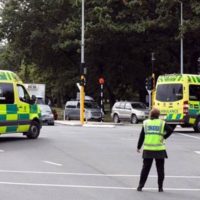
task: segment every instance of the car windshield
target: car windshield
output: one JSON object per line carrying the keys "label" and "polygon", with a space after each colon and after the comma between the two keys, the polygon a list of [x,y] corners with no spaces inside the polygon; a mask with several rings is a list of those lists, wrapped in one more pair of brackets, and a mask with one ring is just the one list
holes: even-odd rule
{"label": "car windshield", "polygon": [[93,102],[85,102],[85,108],[98,108],[100,107],[96,104],[98,103]]}
{"label": "car windshield", "polygon": [[163,102],[170,102],[180,100],[183,98],[183,88],[182,84],[161,84],[157,86],[156,95],[156,100]]}
{"label": "car windshield", "polygon": [[146,105],[142,103],[131,103],[132,107],[132,108],[137,109],[146,109]]}

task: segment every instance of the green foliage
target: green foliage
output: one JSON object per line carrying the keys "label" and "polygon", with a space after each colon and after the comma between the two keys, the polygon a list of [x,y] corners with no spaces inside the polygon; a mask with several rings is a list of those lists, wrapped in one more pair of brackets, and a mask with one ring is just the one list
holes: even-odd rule
{"label": "green foliage", "polygon": [[[71,1],[61,0],[57,1],[49,0],[51,1],[35,0],[21,0],[19,1],[11,0],[6,2],[2,15],[2,22],[0,28],[1,37],[7,39],[9,48],[11,49],[11,54],[15,54],[20,56],[21,63],[16,63],[15,67],[20,71],[24,68],[27,76],[23,78],[28,82],[34,82],[39,81],[47,84],[47,91],[50,96],[61,96],[59,104],[71,90],[70,86],[75,84],[71,80],[76,80],[79,72],[79,65],[77,61],[77,53],[79,46],[79,38],[80,32],[79,28],[80,22],[74,16],[76,13],[76,9]],[[69,95],[75,96],[77,91],[75,91]]]}
{"label": "green foliage", "polygon": [[[182,0],[183,4],[184,25],[180,27],[180,1],[174,0],[85,0],[85,55],[86,65],[88,69],[86,93],[98,99],[100,92],[100,87],[98,83],[98,78],[102,75],[105,79],[105,97],[110,99],[111,104],[117,99],[139,99],[144,101],[146,93],[144,86],[144,79],[152,73],[151,53],[154,52],[156,60],[153,69],[157,76],[164,73],[179,73],[180,69],[180,38],[182,34],[184,38],[184,73],[196,73],[197,63],[197,59],[200,55],[200,2],[197,0]],[[75,97],[77,92],[76,83],[79,79],[80,53],[81,25],[81,0],[10,0],[4,2],[4,6],[1,14],[2,18],[0,25],[0,38],[7,39],[7,44],[0,52],[0,66],[9,69],[18,70],[23,79],[28,82],[41,82],[46,83],[48,96],[57,99],[57,104],[62,104],[69,98]]]}

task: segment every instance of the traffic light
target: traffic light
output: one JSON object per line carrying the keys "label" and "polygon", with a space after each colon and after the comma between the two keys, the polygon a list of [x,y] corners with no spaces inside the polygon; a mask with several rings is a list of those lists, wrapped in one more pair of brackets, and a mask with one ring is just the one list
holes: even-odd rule
{"label": "traffic light", "polygon": [[151,77],[149,77],[148,81],[148,85],[147,89],[150,90],[154,89],[153,88],[153,78]]}
{"label": "traffic light", "polygon": [[145,81],[145,87],[147,90],[148,84],[148,78],[146,78]]}
{"label": "traffic light", "polygon": [[85,86],[86,84],[86,80],[84,76],[81,76],[80,83],[81,86]]}
{"label": "traffic light", "polygon": [[145,86],[147,90],[152,90],[153,88],[153,78],[151,77],[147,77],[149,78],[146,78],[145,82]]}

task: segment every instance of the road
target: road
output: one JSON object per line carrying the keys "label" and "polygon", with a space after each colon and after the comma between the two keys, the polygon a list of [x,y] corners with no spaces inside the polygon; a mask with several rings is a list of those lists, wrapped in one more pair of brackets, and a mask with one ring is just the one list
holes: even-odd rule
{"label": "road", "polygon": [[142,125],[107,127],[91,127],[71,126],[57,125],[55,126],[43,126],[40,137],[36,140],[29,140],[19,134],[3,135],[0,138],[0,187],[1,199],[12,200],[22,199],[29,200],[61,200],[65,199],[76,200],[141,200],[152,199],[156,200],[162,198],[162,200],[174,199],[179,200],[199,200],[200,190],[200,134],[191,133],[192,129],[176,129],[172,136],[167,141],[167,146],[169,158],[166,161],[166,177],[164,185],[165,193],[157,193],[157,178],[155,165],[153,165],[150,175],[143,192],[137,192],[136,189],[142,164],[141,154],[136,153],[137,140]]}

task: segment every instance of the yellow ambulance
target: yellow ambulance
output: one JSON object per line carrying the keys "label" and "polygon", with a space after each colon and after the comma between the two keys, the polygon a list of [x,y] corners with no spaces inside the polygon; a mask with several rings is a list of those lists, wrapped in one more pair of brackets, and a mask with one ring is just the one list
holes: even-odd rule
{"label": "yellow ambulance", "polygon": [[182,74],[169,74],[167,75],[163,75],[159,76],[157,81],[155,94],[153,106],[157,107],[161,113],[161,118],[166,119],[164,120],[174,128],[178,125],[180,125],[183,127],[193,127],[195,132],[200,132],[200,75]]}
{"label": "yellow ambulance", "polygon": [[23,84],[19,77],[14,73],[12,71],[0,70],[0,134],[10,133],[14,133],[18,132],[22,133],[31,139],[35,139],[39,136],[41,127],[41,119],[40,121],[41,113],[39,108],[35,102],[35,97],[30,98],[30,97]]}

